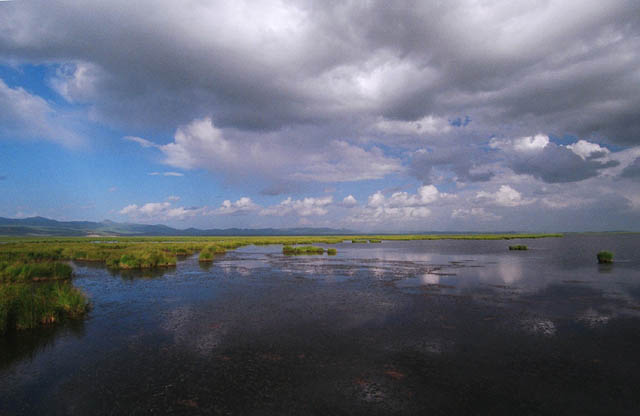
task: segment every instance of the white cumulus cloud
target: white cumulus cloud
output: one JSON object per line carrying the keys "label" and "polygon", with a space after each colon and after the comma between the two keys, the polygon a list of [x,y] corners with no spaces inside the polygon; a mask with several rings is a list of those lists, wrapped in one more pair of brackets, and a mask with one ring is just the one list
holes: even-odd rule
{"label": "white cumulus cloud", "polygon": [[133,220],[146,221],[179,220],[204,214],[206,212],[206,208],[197,208],[175,207],[174,208],[170,202],[149,202],[140,206],[136,204],[130,204],[121,209],[118,213],[127,216]]}
{"label": "white cumulus cloud", "polygon": [[256,204],[248,197],[242,197],[234,202],[229,201],[231,200],[224,200],[219,208],[214,211],[215,214],[233,214],[248,213],[256,210],[260,208],[260,206]]}
{"label": "white cumulus cloud", "polygon": [[535,200],[523,198],[520,192],[508,185],[503,185],[494,193],[484,191],[477,192],[477,198],[481,200],[485,200],[500,206],[509,207],[515,207],[532,203]]}
{"label": "white cumulus cloud", "polygon": [[165,145],[158,145],[146,139],[130,136],[124,138],[147,148],[153,147],[161,150],[166,156],[165,163],[171,166],[187,169],[203,169],[224,174],[231,177],[241,178],[254,173],[273,180],[289,180],[327,182],[340,182],[379,179],[403,169],[400,160],[386,156],[382,150],[376,147],[366,149],[342,140],[333,140],[317,149],[317,143],[302,142],[296,145],[281,137],[269,135],[257,135],[245,134],[239,137],[237,132],[229,132],[234,139],[225,138],[225,131],[215,126],[210,117],[195,120],[178,128],[174,137],[174,141]]}
{"label": "white cumulus cloud", "polygon": [[282,216],[292,214],[300,216],[322,216],[328,214],[328,206],[332,204],[333,200],[333,197],[329,196],[320,198],[308,197],[298,200],[294,200],[290,197],[284,200],[280,203],[274,206],[268,207],[260,211],[260,215],[265,216]]}

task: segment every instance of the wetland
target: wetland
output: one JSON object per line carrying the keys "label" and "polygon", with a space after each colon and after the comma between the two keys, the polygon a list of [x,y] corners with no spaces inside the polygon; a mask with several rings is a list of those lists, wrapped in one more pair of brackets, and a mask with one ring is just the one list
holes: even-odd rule
{"label": "wetland", "polygon": [[[51,250],[33,249],[36,241],[12,240],[2,247],[9,263],[32,256],[38,265],[44,258],[72,266],[74,275],[68,280],[63,266],[56,266],[65,280],[36,282],[8,281],[2,285],[69,285],[84,294],[91,306],[85,313],[32,329],[10,330],[0,338],[0,414],[133,414],[137,413],[218,414],[497,414],[635,414],[640,405],[640,269],[639,234],[568,234],[561,238],[457,239],[386,239],[381,235],[366,240],[381,240],[380,244],[353,244],[347,238],[323,238],[239,241],[225,240],[138,239],[96,242],[86,251],[87,241],[59,240]],[[324,255],[284,255],[283,244],[322,247]],[[615,253],[615,263],[599,264],[595,254],[604,249]],[[529,250],[513,252],[508,245],[526,245]],[[143,256],[142,248],[156,254]],[[327,249],[338,249],[329,257]]]}

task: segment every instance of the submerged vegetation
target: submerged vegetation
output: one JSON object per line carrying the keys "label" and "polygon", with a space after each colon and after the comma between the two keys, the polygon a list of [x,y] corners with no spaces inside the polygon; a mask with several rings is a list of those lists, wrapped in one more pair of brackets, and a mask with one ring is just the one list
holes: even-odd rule
{"label": "submerged vegetation", "polygon": [[288,255],[314,255],[323,254],[325,250],[322,247],[310,246],[293,247],[288,245],[285,245],[282,250],[283,254]]}
{"label": "submerged vegetation", "polygon": [[509,250],[513,250],[520,251],[528,250],[528,247],[525,245],[510,245],[509,248]]}
{"label": "submerged vegetation", "polygon": [[598,263],[602,264],[606,264],[613,263],[613,253],[610,251],[601,251],[597,253],[597,257]]}

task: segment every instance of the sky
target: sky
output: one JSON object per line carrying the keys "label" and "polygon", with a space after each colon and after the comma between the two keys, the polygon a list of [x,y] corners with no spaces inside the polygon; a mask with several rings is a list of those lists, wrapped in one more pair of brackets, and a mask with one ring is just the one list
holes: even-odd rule
{"label": "sky", "polygon": [[0,1],[0,216],[15,218],[43,216],[53,219],[157,223],[183,228],[334,227],[366,232],[483,231],[585,231],[640,230],[640,2],[632,0],[591,1],[587,0],[315,1],[220,1],[190,0],[32,1]]}

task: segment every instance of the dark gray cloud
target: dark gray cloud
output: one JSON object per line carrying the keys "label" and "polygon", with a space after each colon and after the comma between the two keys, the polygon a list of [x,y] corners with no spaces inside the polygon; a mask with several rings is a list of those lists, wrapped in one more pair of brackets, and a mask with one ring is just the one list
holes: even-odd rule
{"label": "dark gray cloud", "polygon": [[619,162],[614,160],[604,161],[598,160],[592,156],[588,158],[583,159],[571,150],[563,146],[559,146],[553,143],[549,143],[540,151],[532,154],[516,155],[512,155],[513,159],[508,162],[513,171],[519,174],[528,174],[540,179],[548,183],[561,183],[574,182],[597,176],[602,169],[618,166]]}
{"label": "dark gray cloud", "polygon": [[[325,184],[380,180],[379,189],[422,181],[424,185],[449,185],[454,178],[460,186],[419,210],[399,210],[420,222],[434,217],[441,224],[498,220],[506,226],[523,224],[519,213],[559,212],[559,226],[569,219],[587,224],[590,217],[614,208],[629,225],[640,210],[636,181],[617,181],[620,177],[637,178],[640,163],[628,147],[640,144],[640,2],[617,0],[602,2],[532,0],[483,2],[471,0],[390,2],[379,0],[363,2],[272,0],[253,2],[141,0],[134,3],[123,0],[75,2],[75,0],[0,2],[0,64],[48,64],[56,73],[47,82],[63,97],[99,125],[120,130],[167,165],[186,170],[203,169],[233,185],[269,196],[317,191]],[[47,100],[0,80],[0,133],[7,137],[46,138],[72,144],[77,138],[73,128],[53,100]],[[589,201],[594,185],[616,192],[615,207]],[[154,204],[137,208],[188,217],[185,211]],[[575,135],[574,148],[549,142],[548,136]],[[505,145],[486,149],[492,136]],[[503,204],[487,204],[488,195],[497,197]],[[535,195],[537,185],[553,189]],[[352,191],[361,205],[368,198]]]}
{"label": "dark gray cloud", "polygon": [[633,161],[633,162],[623,169],[620,176],[624,178],[629,178],[638,180],[639,178],[640,180],[640,156]]}
{"label": "dark gray cloud", "polygon": [[526,134],[543,130],[560,134],[575,133],[583,137],[595,135],[615,143],[636,144],[639,136],[640,90],[636,68],[640,67],[640,3],[621,0],[595,3],[573,2],[497,2],[489,8],[481,3],[461,0],[448,2],[339,2],[277,1],[255,4],[212,2],[138,1],[135,7],[124,1],[78,3],[70,0],[3,3],[0,21],[0,57],[26,62],[75,63],[61,72],[57,85],[71,100],[89,103],[99,118],[129,126],[174,128],[195,118],[212,116],[217,126],[244,129],[279,129],[295,123],[347,123],[377,116],[412,121],[431,114],[447,117],[465,114],[498,130],[516,120]]}

